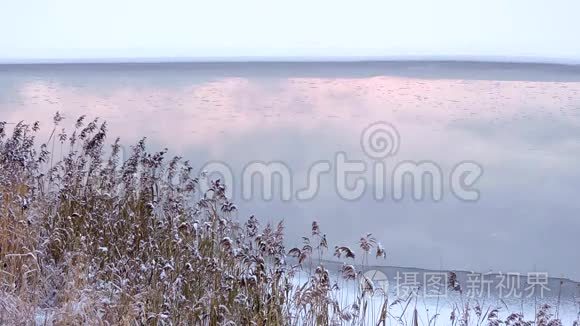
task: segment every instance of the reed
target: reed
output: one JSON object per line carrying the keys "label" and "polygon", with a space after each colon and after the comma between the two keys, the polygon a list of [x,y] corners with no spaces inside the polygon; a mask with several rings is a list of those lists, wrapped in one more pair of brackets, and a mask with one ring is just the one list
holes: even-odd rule
{"label": "reed", "polygon": [[[200,193],[199,181],[188,162],[179,157],[167,158],[167,150],[147,152],[145,138],[132,146],[129,158],[120,160],[120,139],[107,146],[107,124],[98,120],[77,119],[70,134],[60,127],[64,118],[57,113],[51,135],[46,143],[36,144],[40,124],[20,122],[12,127],[0,122],[0,324],[28,324],[213,325],[435,325],[438,315],[421,322],[417,308],[417,296],[391,298],[365,275],[370,256],[386,259],[386,251],[371,234],[362,235],[356,250],[342,244],[334,246],[334,257],[345,262],[338,271],[328,271],[322,258],[329,248],[327,236],[317,222],[313,222],[309,237],[303,237],[303,246],[286,251],[283,223],[261,225],[253,215],[243,222],[238,219],[236,206],[225,197],[225,185],[215,180],[208,191]],[[498,315],[499,309],[489,308],[485,314],[466,303],[450,316],[450,323],[462,325],[472,324],[477,316],[478,325],[527,325],[520,315],[514,314],[501,321]],[[556,325],[546,305],[538,312],[537,325]],[[392,310],[397,304],[405,307],[401,315],[395,315]],[[55,159],[54,148],[66,148],[61,157]],[[449,274],[452,289],[458,290],[453,274]]]}

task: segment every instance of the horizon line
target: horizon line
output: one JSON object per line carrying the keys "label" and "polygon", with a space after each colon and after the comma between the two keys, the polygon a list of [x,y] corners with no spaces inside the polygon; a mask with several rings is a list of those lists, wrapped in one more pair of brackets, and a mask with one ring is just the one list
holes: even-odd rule
{"label": "horizon line", "polygon": [[271,56],[242,56],[234,57],[218,56],[196,57],[126,57],[94,58],[66,58],[0,59],[0,65],[35,65],[58,64],[155,64],[188,63],[308,63],[376,63],[383,62],[387,63],[419,62],[448,63],[489,63],[512,64],[570,65],[580,65],[580,59],[548,57],[520,56],[426,56],[412,55],[410,56],[295,56],[291,57]]}

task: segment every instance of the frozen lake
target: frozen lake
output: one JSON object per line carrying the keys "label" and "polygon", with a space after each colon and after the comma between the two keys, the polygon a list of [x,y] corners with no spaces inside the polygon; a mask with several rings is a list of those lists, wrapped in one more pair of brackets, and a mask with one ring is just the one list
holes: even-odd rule
{"label": "frozen lake", "polygon": [[[71,127],[77,116],[100,117],[109,121],[110,142],[119,135],[126,146],[146,135],[151,148],[167,148],[191,161],[197,170],[210,161],[226,162],[233,173],[233,194],[243,220],[252,213],[264,221],[285,220],[290,246],[300,244],[302,235],[309,235],[311,220],[318,220],[331,245],[356,242],[363,233],[372,232],[387,250],[387,264],[422,268],[512,272],[545,271],[551,276],[580,279],[580,67],[524,64],[394,62],[390,63],[267,63],[46,65],[0,66],[0,121],[41,120],[45,133],[51,130],[50,119],[57,110],[66,115],[65,126]],[[375,159],[361,149],[361,134],[366,127],[378,121],[386,121],[395,127],[400,137],[398,151],[384,160],[388,175],[401,162],[433,162],[442,172],[441,199],[434,201],[429,195],[418,201],[409,194],[400,200],[393,198],[388,176],[383,182],[368,181],[364,193],[356,199],[346,200],[337,192],[334,178],[336,153],[343,152],[348,159],[364,161],[368,170],[358,175],[370,181]],[[292,174],[291,198],[282,201],[280,188],[276,189],[272,200],[267,201],[257,195],[246,200],[242,194],[242,171],[249,163],[280,161]],[[449,179],[455,165],[464,161],[476,162],[484,171],[473,187],[480,193],[477,201],[465,201],[452,194]],[[307,200],[300,200],[294,193],[307,185],[309,168],[320,161],[329,161],[332,170],[319,178],[319,190]],[[373,194],[384,185],[385,195],[378,201]]]}

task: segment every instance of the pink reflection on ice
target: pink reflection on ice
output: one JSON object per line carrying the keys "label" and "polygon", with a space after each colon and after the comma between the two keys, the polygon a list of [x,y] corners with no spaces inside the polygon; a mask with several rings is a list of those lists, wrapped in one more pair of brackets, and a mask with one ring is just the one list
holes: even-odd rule
{"label": "pink reflection on ice", "polygon": [[4,113],[3,120],[13,121],[39,119],[47,125],[53,112],[62,111],[70,120],[85,113],[90,117],[101,117],[109,122],[112,133],[130,142],[144,135],[178,150],[185,146],[253,134],[257,130],[293,129],[306,131],[321,128],[337,128],[343,133],[356,137],[364,125],[377,120],[389,120],[404,129],[417,130],[444,128],[446,124],[456,121],[476,119],[494,124],[533,117],[555,119],[578,118],[580,83],[468,80],[428,80],[392,77],[374,77],[370,78],[290,78],[268,80],[240,78],[226,78],[191,86],[145,87],[133,87],[122,85],[100,89],[96,87],[74,87],[43,81],[34,81],[23,84],[18,91],[22,104],[1,108]]}

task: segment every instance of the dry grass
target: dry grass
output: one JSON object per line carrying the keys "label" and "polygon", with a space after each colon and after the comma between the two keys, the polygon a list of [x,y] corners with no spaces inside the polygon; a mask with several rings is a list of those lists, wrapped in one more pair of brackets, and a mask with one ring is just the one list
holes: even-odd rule
{"label": "dry grass", "polygon": [[[106,145],[106,124],[96,120],[85,122],[84,116],[76,121],[72,135],[59,131],[62,118],[58,113],[54,119],[54,129],[47,144],[34,147],[38,124],[18,123],[7,135],[6,124],[0,122],[0,324],[102,324],[139,325],[143,324],[262,325],[418,324],[416,297],[390,299],[356,268],[364,270],[370,256],[385,257],[385,249],[369,234],[361,238],[357,251],[345,246],[335,246],[335,256],[346,261],[340,271],[329,272],[323,265],[321,258],[328,249],[327,239],[316,222],[301,248],[285,249],[283,224],[261,226],[254,217],[240,223],[234,216],[237,208],[225,197],[224,185],[214,181],[210,190],[201,194],[198,189],[198,179],[190,174],[192,169],[178,157],[166,159],[166,151],[148,153],[143,140],[134,145],[130,157],[122,163],[119,158],[119,140],[114,141],[110,151]],[[488,309],[484,316],[479,308],[478,323],[470,323],[470,307],[466,305],[448,320],[453,324],[526,325],[522,316],[514,315],[501,322],[496,311]],[[68,154],[56,163],[49,151],[56,145],[67,147]],[[389,307],[398,304],[409,308],[411,319],[391,314]],[[369,298],[380,296],[382,304],[371,311]],[[543,325],[557,325],[545,311]],[[306,280],[297,280],[296,273],[310,271]],[[434,316],[428,323],[435,325],[438,318]]]}

